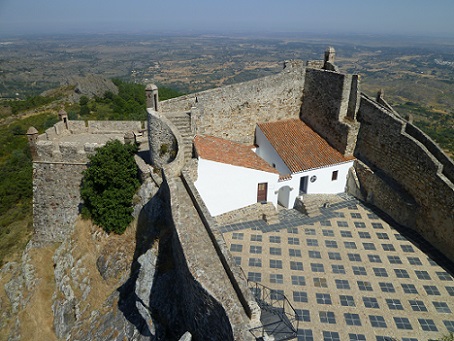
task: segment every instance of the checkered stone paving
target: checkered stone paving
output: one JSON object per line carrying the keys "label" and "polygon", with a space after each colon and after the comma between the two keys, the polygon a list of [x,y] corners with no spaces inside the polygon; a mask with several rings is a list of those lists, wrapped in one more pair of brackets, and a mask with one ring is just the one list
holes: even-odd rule
{"label": "checkered stone paving", "polygon": [[299,315],[298,340],[393,340],[410,341],[435,339],[454,331],[454,279],[441,265],[448,269],[452,265],[415,233],[401,228],[349,196],[344,196],[343,201],[321,210],[321,214],[314,218],[307,217],[294,210],[280,210],[280,224],[267,225],[263,220],[222,226],[221,230],[235,260],[242,268],[249,280],[257,282],[285,294]]}

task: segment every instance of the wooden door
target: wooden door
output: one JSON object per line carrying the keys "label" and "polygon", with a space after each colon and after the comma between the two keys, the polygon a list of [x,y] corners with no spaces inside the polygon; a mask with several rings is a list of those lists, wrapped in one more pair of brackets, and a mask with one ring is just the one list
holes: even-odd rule
{"label": "wooden door", "polygon": [[258,184],[257,195],[257,202],[266,202],[267,200],[267,183],[260,183]]}

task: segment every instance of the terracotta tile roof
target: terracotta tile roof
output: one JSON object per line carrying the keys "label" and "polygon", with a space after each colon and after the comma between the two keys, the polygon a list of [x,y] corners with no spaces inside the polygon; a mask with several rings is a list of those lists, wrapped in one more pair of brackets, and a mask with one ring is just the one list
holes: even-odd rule
{"label": "terracotta tile roof", "polygon": [[280,121],[258,124],[258,126],[292,173],[294,173],[310,169],[322,167],[345,162],[354,159],[354,157],[345,157],[338,151],[332,147],[319,135],[303,122],[299,119],[281,120]]}
{"label": "terracotta tile roof", "polygon": [[197,153],[201,158],[209,160],[232,165],[242,167],[274,173],[278,174],[278,171],[261,158],[254,152],[252,150],[252,146],[247,146],[242,144],[211,136],[203,136],[197,135],[194,140],[194,145]]}

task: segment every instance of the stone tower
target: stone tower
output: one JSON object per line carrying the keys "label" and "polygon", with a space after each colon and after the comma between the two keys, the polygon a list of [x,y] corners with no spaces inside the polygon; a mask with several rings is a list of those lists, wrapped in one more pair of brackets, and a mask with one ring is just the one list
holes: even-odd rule
{"label": "stone tower", "polygon": [[148,84],[145,89],[146,93],[146,104],[147,108],[150,108],[154,110],[154,111],[158,111],[159,98],[158,93],[158,88],[156,85],[152,84]]}
{"label": "stone tower", "polygon": [[32,158],[34,161],[38,156],[36,145],[36,142],[38,138],[38,131],[35,127],[31,126],[26,133],[30,149]]}

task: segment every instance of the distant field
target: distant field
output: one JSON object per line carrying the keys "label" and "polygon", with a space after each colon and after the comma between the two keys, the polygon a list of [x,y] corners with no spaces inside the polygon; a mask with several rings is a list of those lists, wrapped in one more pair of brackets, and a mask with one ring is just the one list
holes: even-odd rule
{"label": "distant field", "polygon": [[[69,76],[93,73],[139,83],[153,82],[160,86],[164,85],[185,93],[189,93],[261,77],[275,73],[282,69],[283,61],[290,59],[321,59],[327,46],[335,46],[337,53],[337,63],[342,71],[361,74],[362,90],[373,97],[379,89],[384,89],[387,100],[404,114],[412,113],[421,127],[453,154],[453,148],[445,143],[446,138],[453,129],[454,93],[454,42],[439,39],[368,36],[364,35],[329,37],[306,36],[254,37],[194,36],[87,35],[77,36],[62,36],[4,39],[0,45],[0,98],[25,98],[65,83]],[[415,102],[418,106],[410,106],[406,104]]]}

